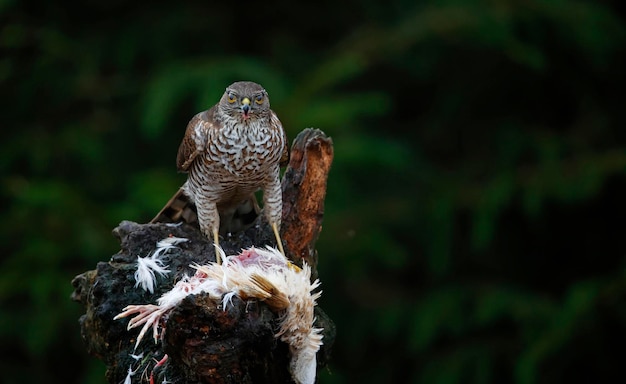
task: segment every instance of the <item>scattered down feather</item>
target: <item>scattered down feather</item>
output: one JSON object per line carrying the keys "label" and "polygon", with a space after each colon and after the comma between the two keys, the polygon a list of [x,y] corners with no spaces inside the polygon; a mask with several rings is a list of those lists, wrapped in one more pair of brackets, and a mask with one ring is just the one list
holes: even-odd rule
{"label": "scattered down feather", "polygon": [[137,258],[137,269],[134,275],[136,283],[135,282],[135,287],[141,286],[143,290],[153,293],[156,285],[156,274],[163,276],[168,274],[169,270],[162,259],[163,256],[176,247],[178,243],[189,241],[185,238],[169,237],[158,242],[155,251],[149,256]]}
{"label": "scattered down feather", "polygon": [[195,265],[196,272],[192,277],[184,276],[174,287],[159,298],[158,305],[130,305],[114,318],[118,319],[133,315],[128,324],[128,329],[143,326],[137,338],[136,349],[149,327],[153,328],[153,337],[157,342],[159,334],[159,324],[164,315],[190,294],[207,293],[212,298],[221,300],[225,311],[235,295],[244,300],[252,298],[263,301],[274,311],[280,314],[280,327],[276,336],[289,345],[291,354],[290,371],[293,378],[298,384],[311,384],[315,382],[316,372],[316,354],[322,344],[322,329],[314,327],[314,307],[322,292],[311,293],[319,286],[319,281],[310,282],[311,271],[308,265],[304,264],[302,269],[290,263],[278,250],[269,247],[266,249],[249,248],[238,255],[225,257],[222,250],[222,265],[214,263],[201,266]]}

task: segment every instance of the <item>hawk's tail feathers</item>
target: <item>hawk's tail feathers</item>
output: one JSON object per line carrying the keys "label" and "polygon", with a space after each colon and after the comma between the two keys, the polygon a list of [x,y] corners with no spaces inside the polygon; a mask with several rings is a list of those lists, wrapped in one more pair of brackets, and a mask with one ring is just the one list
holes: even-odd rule
{"label": "hawk's tail feathers", "polygon": [[161,210],[149,223],[176,223],[182,221],[190,224],[197,223],[198,219],[197,218],[196,208],[194,204],[184,192],[183,188],[180,188]]}

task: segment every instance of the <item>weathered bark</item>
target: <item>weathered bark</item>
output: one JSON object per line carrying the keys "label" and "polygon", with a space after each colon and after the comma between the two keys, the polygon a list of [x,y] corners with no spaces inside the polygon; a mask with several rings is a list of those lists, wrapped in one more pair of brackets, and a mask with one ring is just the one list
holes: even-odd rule
{"label": "weathered bark", "polygon": [[286,251],[296,263],[301,265],[301,259],[311,266],[313,271],[312,278],[317,278],[317,252],[315,248],[315,244],[321,231],[328,174],[333,158],[333,148],[331,139],[327,137],[319,130],[308,129],[302,132],[294,142],[291,151],[290,162],[283,179],[283,200],[282,237]]}
{"label": "weathered bark", "polygon": [[[123,382],[129,371],[133,371],[133,383],[148,382],[150,377],[158,384],[166,380],[181,383],[291,383],[288,346],[275,337],[279,314],[272,312],[264,302],[235,300],[227,310],[204,294],[188,296],[166,316],[158,343],[153,342],[151,329],[134,351],[138,329],[126,330],[128,319],[112,320],[125,306],[133,304],[153,304],[185,274],[194,274],[191,264],[204,264],[216,260],[213,244],[200,233],[196,223],[176,225],[166,223],[140,224],[124,221],[113,232],[120,242],[121,250],[108,261],[98,263],[96,269],[76,276],[72,283],[75,289],[71,299],[80,302],[87,312],[80,318],[81,332],[89,353],[103,360],[107,366],[107,382],[116,384]],[[314,247],[321,228],[327,175],[332,159],[332,141],[319,130],[306,129],[294,141],[290,163],[283,179],[283,224],[281,232],[287,256],[300,266],[303,259],[311,266],[316,277],[317,254]],[[158,275],[156,289],[152,294],[134,286],[137,257],[151,255],[157,242],[171,236],[189,239],[166,254],[170,273],[164,277]],[[251,226],[243,231],[227,236],[219,243],[227,254],[235,254],[251,246],[275,245],[274,236],[263,215],[259,215]],[[316,327],[324,328],[322,349],[318,353],[318,368],[327,363],[335,334],[334,324],[318,306],[316,310]],[[169,357],[164,364],[156,364],[166,353]],[[136,360],[130,354],[144,354]]]}

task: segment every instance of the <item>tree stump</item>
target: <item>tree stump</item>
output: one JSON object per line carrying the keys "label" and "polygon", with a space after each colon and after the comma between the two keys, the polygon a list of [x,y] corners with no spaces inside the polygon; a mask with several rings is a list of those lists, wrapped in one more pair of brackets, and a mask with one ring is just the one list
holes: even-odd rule
{"label": "tree stump", "polygon": [[[235,299],[225,310],[207,294],[189,295],[168,314],[158,343],[148,334],[135,349],[138,329],[126,330],[128,319],[112,320],[127,305],[156,303],[157,299],[185,275],[191,275],[195,272],[190,264],[205,264],[215,261],[215,252],[212,242],[201,234],[196,223],[161,223],[139,224],[125,220],[112,232],[120,240],[121,250],[108,261],[98,263],[95,270],[84,272],[73,279],[74,292],[71,298],[83,305],[86,313],[80,318],[81,334],[89,353],[104,361],[107,367],[106,378],[109,383],[118,384],[129,378],[135,383],[145,382],[152,383],[292,383],[289,367],[289,347],[276,338],[278,316],[264,302]],[[321,230],[327,178],[333,155],[332,141],[321,130],[305,129],[294,139],[290,161],[283,178],[283,222],[281,232],[287,257],[300,266],[304,260],[312,267],[312,279],[316,278],[317,254],[314,245]],[[134,274],[137,268],[137,257],[149,256],[155,249],[156,243],[169,237],[188,239],[167,251],[166,260],[170,273],[164,276],[157,275],[156,285],[153,294],[135,286]],[[243,249],[253,246],[276,245],[272,230],[262,214],[257,214],[251,224],[240,232],[228,235],[219,242],[226,254],[237,254]],[[335,335],[335,325],[320,308],[316,306],[316,327],[323,328],[323,345],[317,354],[318,368],[327,364]]]}

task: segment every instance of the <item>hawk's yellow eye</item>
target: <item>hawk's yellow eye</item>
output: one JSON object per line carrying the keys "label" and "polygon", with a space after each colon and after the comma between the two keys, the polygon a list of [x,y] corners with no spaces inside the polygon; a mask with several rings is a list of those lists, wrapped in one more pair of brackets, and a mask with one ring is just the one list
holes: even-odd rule
{"label": "hawk's yellow eye", "polygon": [[228,102],[230,103],[234,103],[236,100],[236,96],[234,94],[230,93],[228,95]]}
{"label": "hawk's yellow eye", "polygon": [[260,105],[261,104],[262,104],[264,99],[263,95],[257,95],[255,98],[255,103]]}

